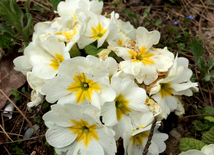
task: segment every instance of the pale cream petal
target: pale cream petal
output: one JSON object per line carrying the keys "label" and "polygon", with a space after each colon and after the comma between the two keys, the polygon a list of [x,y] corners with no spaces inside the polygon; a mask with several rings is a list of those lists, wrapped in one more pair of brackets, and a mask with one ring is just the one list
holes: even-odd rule
{"label": "pale cream petal", "polygon": [[77,135],[78,134],[74,134],[67,128],[62,127],[58,126],[54,126],[56,127],[50,128],[48,129],[46,133],[46,139],[48,143],[54,147],[65,147],[69,145],[76,139]]}
{"label": "pale cream petal", "polygon": [[145,46],[147,50],[148,51],[152,46],[157,44],[159,41],[160,37],[160,33],[157,31],[156,30],[152,31],[149,32],[146,28],[142,27],[138,27],[136,31],[136,38],[139,48],[142,48],[140,47]]}
{"label": "pale cream petal", "polygon": [[115,103],[113,102],[107,102],[102,106],[101,111],[101,115],[103,116],[102,119],[105,125],[108,126],[113,126],[117,123],[117,119],[116,112]]}

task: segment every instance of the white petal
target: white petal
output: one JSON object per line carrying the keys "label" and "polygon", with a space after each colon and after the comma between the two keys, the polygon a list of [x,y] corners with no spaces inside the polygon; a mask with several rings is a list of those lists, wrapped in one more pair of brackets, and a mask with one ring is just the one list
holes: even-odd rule
{"label": "white petal", "polygon": [[166,144],[163,142],[166,141],[168,139],[168,135],[163,133],[154,133],[152,139],[158,146],[159,149],[159,153],[162,153],[166,148]]}
{"label": "white petal", "polygon": [[178,155],[207,155],[198,150],[188,150],[190,151],[183,152]]}
{"label": "white petal", "polygon": [[49,128],[46,133],[46,139],[51,146],[52,144],[52,146],[60,148],[60,147],[64,147],[69,145],[76,139],[77,135],[76,133],[75,135],[67,128],[56,126],[52,128]]}
{"label": "white petal", "polygon": [[145,46],[147,50],[148,51],[152,45],[156,45],[159,41],[160,37],[160,33],[157,31],[156,30],[154,31],[149,32],[146,28],[142,27],[138,27],[140,28],[137,28],[136,33],[136,38],[139,48],[142,48],[140,47]]}
{"label": "white petal", "polygon": [[104,155],[104,151],[102,147],[99,143],[98,141],[93,138],[92,137],[92,141],[90,141],[88,147],[86,148],[83,143],[83,141],[78,142],[77,146],[75,147],[74,154],[78,154],[89,155]]}
{"label": "white petal", "polygon": [[48,112],[43,115],[43,120],[46,122],[53,122],[62,127],[70,127],[72,124],[70,120],[69,119],[69,112],[64,110],[64,108],[63,108],[59,105],[53,105],[51,106],[52,110],[53,111]]}
{"label": "white petal", "polygon": [[159,151],[158,145],[152,140],[150,146],[149,145],[149,150],[148,155],[159,155],[160,152]]}
{"label": "white petal", "polygon": [[99,142],[102,146],[104,150],[107,155],[112,155],[116,153],[117,149],[116,150],[116,145],[114,137],[114,134],[110,134],[114,131],[110,129],[109,129],[106,127],[103,128],[105,129],[98,129],[97,132],[100,140]]}
{"label": "white petal", "polygon": [[113,102],[106,102],[102,107],[101,115],[103,116],[102,119],[105,125],[108,126],[112,126],[116,124],[117,122],[116,112],[115,103]]}
{"label": "white petal", "polygon": [[[176,91],[180,91],[188,89],[192,87],[195,87],[199,85],[196,83],[185,83],[181,84],[173,83],[169,85],[171,86],[170,87],[174,89]],[[184,95],[186,94],[181,94]]]}
{"label": "white petal", "polygon": [[[54,103],[55,102],[62,97],[67,95],[72,93],[66,90],[69,87],[72,81],[73,80],[68,77],[64,76],[59,76],[57,77],[56,77],[50,80],[46,83],[45,84],[42,88],[42,93],[43,91],[46,95],[46,100],[51,103]],[[70,80],[71,82],[69,82]]]}
{"label": "white petal", "polygon": [[204,145],[206,146],[202,147],[201,152],[205,153],[207,155],[213,155],[214,151],[214,144],[210,144],[208,145]]}

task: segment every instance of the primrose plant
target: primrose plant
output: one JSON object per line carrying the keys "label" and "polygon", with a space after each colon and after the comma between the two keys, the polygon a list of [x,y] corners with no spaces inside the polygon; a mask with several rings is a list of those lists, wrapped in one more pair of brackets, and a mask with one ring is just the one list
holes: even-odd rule
{"label": "primrose plant", "polygon": [[67,0],[64,2],[60,2],[57,8],[59,16],[52,21],[42,22],[35,24],[32,42],[24,49],[24,55],[14,59],[15,69],[24,73],[27,77],[28,82],[32,89],[31,96],[31,100],[28,104],[29,107],[37,106],[45,100],[50,103],[57,103],[51,106],[51,111],[44,114],[43,118],[48,129],[46,133],[47,142],[54,147],[57,154],[65,153],[68,155],[75,154],[114,155],[117,151],[117,147],[116,143],[119,139],[123,139],[123,146],[126,154],[130,154],[141,155],[142,154],[148,139],[153,120],[156,116],[157,120],[150,145],[148,149],[148,154],[157,155],[165,150],[166,146],[164,142],[169,136],[156,130],[160,125],[160,121],[168,116],[170,112],[174,112],[178,115],[184,114],[184,110],[181,99],[181,95],[191,96],[194,92],[198,90],[197,83],[192,83],[190,79],[192,75],[192,71],[188,68],[188,59],[175,56],[167,48],[161,49],[152,47],[158,43],[160,38],[160,34],[157,30],[149,32],[146,28],[142,27],[135,29],[129,22],[125,22],[119,19],[119,14],[113,12],[110,14],[101,15],[103,3],[96,0]]}

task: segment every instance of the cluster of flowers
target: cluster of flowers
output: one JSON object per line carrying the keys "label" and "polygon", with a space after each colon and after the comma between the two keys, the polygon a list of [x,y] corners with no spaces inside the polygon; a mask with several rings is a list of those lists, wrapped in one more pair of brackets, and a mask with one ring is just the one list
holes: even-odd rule
{"label": "cluster of flowers", "polygon": [[[161,34],[157,31],[149,31],[143,27],[135,28],[128,22],[123,22],[116,13],[101,15],[103,3],[96,0],[92,1],[86,0],[67,0],[64,2],[60,2],[57,11],[59,16],[52,21],[37,23],[34,29],[33,40],[24,51],[24,55],[14,59],[15,69],[26,74],[28,82],[32,89],[31,96],[32,101],[28,103],[29,107],[37,106],[45,99],[50,103],[58,102],[51,106],[51,111],[47,112],[43,117],[45,123],[48,127],[46,134],[46,138],[49,144],[54,147],[57,154],[65,152],[69,155],[72,154],[114,155],[117,150],[116,142],[119,138],[123,138],[123,143],[125,154],[130,154],[141,155],[146,144],[154,117],[158,118],[152,139],[148,154],[157,155],[165,150],[166,146],[164,142],[169,136],[160,132],[156,129],[160,126],[160,120],[167,117],[170,112],[174,111],[178,115],[184,114],[184,109],[181,102],[180,96],[183,95],[191,96],[194,91],[197,91],[197,83],[193,83],[189,80],[193,73],[188,67],[188,59],[175,56],[167,48],[159,49],[151,46],[158,44]],[[72,57],[75,47],[84,54],[84,49],[91,44],[96,44],[96,49],[100,51],[97,57],[91,55]],[[112,57],[108,56],[114,51],[117,61]]]}

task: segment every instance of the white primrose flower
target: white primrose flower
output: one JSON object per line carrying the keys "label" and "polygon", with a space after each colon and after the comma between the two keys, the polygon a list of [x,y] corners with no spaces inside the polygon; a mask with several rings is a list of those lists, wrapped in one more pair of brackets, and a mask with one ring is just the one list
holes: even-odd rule
{"label": "white primrose flower", "polygon": [[71,58],[70,57],[69,53],[65,49],[65,45],[63,42],[59,42],[57,37],[53,36],[49,36],[45,39],[37,38],[36,43],[37,47],[35,47],[34,51],[32,51],[29,53],[30,57],[30,62],[32,65],[33,66],[32,71],[34,75],[40,78],[45,79],[50,79],[54,77],[58,72],[58,70],[60,63],[67,59]]}
{"label": "white primrose flower", "polygon": [[152,87],[150,91],[150,95],[152,95],[152,98],[159,104],[162,109],[166,117],[170,112],[171,112],[177,109],[178,107],[178,111],[181,111],[180,115],[181,113],[182,115],[184,111],[180,102],[180,99],[175,95],[183,95],[190,96],[193,94],[192,91],[197,91],[197,83],[194,83],[190,82],[190,77],[192,76],[192,72],[188,67],[188,60],[185,58],[178,58],[176,57],[173,65],[170,69],[166,78],[160,80]]}
{"label": "white primrose flower", "polygon": [[28,83],[33,90],[31,92],[31,102],[30,102],[26,105],[29,107],[33,107],[38,105],[43,102],[44,98],[44,95],[41,94],[43,94],[41,90],[43,85],[45,84],[45,81],[44,80],[40,78],[35,76],[32,72],[27,72],[27,79]]}
{"label": "white primrose flower", "polygon": [[90,62],[94,62],[92,63],[97,65],[92,66],[92,67],[87,69],[88,74],[89,73],[94,73],[92,74],[97,73],[95,74],[103,73],[107,73],[109,74],[109,78],[111,78],[116,72],[117,74],[118,68],[118,64],[115,59],[111,57],[108,57],[104,60],[100,59],[96,59],[98,58],[90,55],[88,55],[87,58]]}
{"label": "white primrose flower", "polygon": [[101,124],[99,120],[99,110],[91,105],[83,105],[67,104],[61,105],[58,104],[50,106],[52,110],[43,115],[43,120],[44,118],[45,123],[48,127],[46,134],[46,139],[49,144],[54,147],[57,153],[60,154],[64,152],[67,155],[87,154],[100,155],[114,155],[116,151],[116,145],[114,137],[114,131],[108,128]]}
{"label": "white primrose flower", "polygon": [[[152,122],[154,118],[153,114],[152,113],[148,111],[143,114],[139,120],[135,120],[138,125],[138,128],[134,127],[132,130],[124,132],[123,136],[124,148],[126,153],[124,154],[133,155],[131,154],[138,155],[142,155],[144,149],[148,139],[150,132]],[[151,142],[151,144],[149,148],[148,155],[158,155],[165,150],[166,146],[164,142],[168,137],[168,135],[163,133],[158,132],[156,128],[160,126],[160,121],[156,123],[156,125]]]}
{"label": "white primrose flower", "polygon": [[84,18],[83,18],[80,20],[73,19],[71,18],[66,17],[68,16],[63,16],[59,22],[62,23],[61,27],[56,34],[60,41],[62,41],[66,43],[66,50],[68,51],[72,48],[75,43],[77,43],[80,37],[84,31],[85,27],[85,25]]}
{"label": "white primrose flower", "polygon": [[144,28],[143,27],[139,27],[136,31],[136,42],[135,40],[131,40],[125,41],[124,47],[118,47],[110,46],[109,48],[116,52],[116,54],[124,59],[126,61],[121,61],[119,65],[120,69],[124,71],[126,73],[134,75],[138,82],[138,83],[142,83],[143,82],[147,85],[151,84],[153,82],[157,79],[158,75],[157,71],[161,72],[165,72],[172,66],[172,62],[174,57],[172,53],[171,53],[166,49],[156,49],[152,48],[152,46],[158,43],[160,38],[160,34],[158,31],[154,31],[150,32]]}
{"label": "white primrose flower", "polygon": [[126,47],[129,45],[127,45],[129,40],[134,39],[135,39],[135,33],[136,29],[129,23],[131,22],[125,22],[119,19],[117,18],[119,18],[119,14],[115,13],[115,16],[113,17],[113,21],[116,25],[118,29],[118,33],[117,37],[113,40],[108,41],[109,45],[116,46]]}
{"label": "white primrose flower", "polygon": [[86,14],[87,11],[89,11],[99,15],[101,14],[103,6],[103,2],[102,1],[100,2],[97,0],[91,0],[93,1],[85,0],[67,0],[64,2],[60,2],[58,5],[57,10],[58,14],[62,17],[63,16],[69,16],[73,18],[73,19],[77,19],[77,16],[76,13],[78,9],[78,12],[84,12]]}
{"label": "white primrose flower", "polygon": [[28,71],[31,71],[32,67],[33,67],[30,63],[29,61],[30,57],[29,55],[30,51],[34,50],[34,43],[32,42],[25,48],[24,53],[24,55],[22,56],[20,56],[14,59],[13,62],[15,66],[14,68],[15,70],[20,71],[24,73]]}
{"label": "white primrose flower", "polygon": [[91,12],[88,12],[90,19],[87,24],[87,26],[84,33],[80,38],[78,42],[78,45],[80,49],[82,49],[86,46],[90,44],[95,41],[97,41],[97,48],[98,48],[103,45],[104,42],[110,40],[114,40],[117,36],[118,31],[116,26],[112,21],[114,14],[114,12],[111,13],[111,19],[109,19],[101,15],[97,15]]}
{"label": "white primrose flower", "polygon": [[122,137],[122,135],[125,130],[129,130],[129,129],[131,125],[131,117],[137,113],[142,112],[148,110],[145,104],[144,103],[146,99],[146,94],[145,90],[137,86],[134,81],[128,78],[122,79],[118,77],[112,77],[111,82],[111,87],[115,90],[116,94],[116,98],[112,101],[111,102],[107,102],[102,106],[101,110],[102,120],[106,126],[113,126],[113,128],[116,133],[116,140],[120,137]]}
{"label": "white primrose flower", "polygon": [[36,35],[40,38],[45,39],[49,36],[56,36],[59,40],[59,41],[67,43],[65,48],[68,52],[70,50],[75,43],[77,43],[77,42],[79,38],[82,34],[84,29],[85,29],[85,25],[84,18],[79,18],[82,20],[78,20],[71,18],[68,17],[68,16],[65,16],[61,17],[55,18],[53,22],[41,22],[35,25],[34,29],[35,29],[34,35]]}
{"label": "white primrose flower", "polygon": [[180,153],[179,155],[214,155],[214,144],[209,144],[211,145],[206,145],[203,147],[202,147],[201,151],[192,149],[193,150],[188,150],[188,151]]}
{"label": "white primrose flower", "polygon": [[[55,103],[58,99],[58,104],[71,103],[69,102],[80,104],[91,104],[95,106],[100,109],[100,106],[106,102],[113,101],[115,97],[115,93],[113,89],[109,85],[109,73],[94,73],[93,67],[96,66],[96,62],[90,61],[89,57],[94,57],[92,56],[85,57],[78,57],[72,58],[61,63],[59,67],[59,71],[57,76],[50,80],[43,86],[42,90],[46,95],[46,100],[51,103]],[[97,60],[102,61],[97,58]]]}

